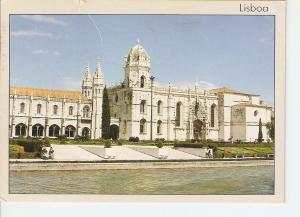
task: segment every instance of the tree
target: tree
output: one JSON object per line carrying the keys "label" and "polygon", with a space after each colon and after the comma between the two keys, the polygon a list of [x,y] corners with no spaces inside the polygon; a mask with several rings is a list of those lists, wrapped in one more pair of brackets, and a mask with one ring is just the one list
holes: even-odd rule
{"label": "tree", "polygon": [[102,112],[102,138],[105,139],[110,139],[110,110],[108,96],[107,90],[105,85],[104,89],[103,94]]}
{"label": "tree", "polygon": [[266,123],[266,127],[268,130],[268,134],[269,136],[272,140],[273,142],[275,138],[275,127],[273,119],[271,122]]}
{"label": "tree", "polygon": [[261,117],[259,120],[259,128],[258,137],[258,141],[260,144],[263,140],[262,127]]}

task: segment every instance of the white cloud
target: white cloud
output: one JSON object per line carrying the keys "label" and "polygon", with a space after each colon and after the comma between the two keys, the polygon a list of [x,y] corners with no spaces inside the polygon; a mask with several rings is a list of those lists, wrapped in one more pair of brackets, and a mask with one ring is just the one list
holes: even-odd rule
{"label": "white cloud", "polygon": [[62,56],[63,54],[59,51],[51,51],[40,49],[32,51],[32,54],[39,55],[45,55],[58,56]]}
{"label": "white cloud", "polygon": [[48,54],[48,51],[40,49],[36,50],[35,50],[31,53],[36,54],[38,55],[39,54]]}
{"label": "white cloud", "polygon": [[20,17],[36,22],[42,23],[53,24],[51,25],[65,26],[68,24],[56,18],[44,15],[20,15]]}
{"label": "white cloud", "polygon": [[13,31],[11,32],[11,36],[16,37],[40,37],[53,38],[53,34],[48,32],[44,32],[33,30],[21,30],[19,31]]}
{"label": "white cloud", "polygon": [[[214,84],[209,82],[203,81],[192,81],[186,80],[188,81],[183,81],[179,82],[171,83],[171,87],[175,87],[181,89],[186,89],[190,88],[191,89],[195,89],[195,86],[197,82],[197,86],[198,89],[207,90],[213,89],[219,87]],[[159,84],[166,87],[169,85],[167,84]]]}
{"label": "white cloud", "polygon": [[62,53],[58,51],[56,51],[52,52],[52,55],[55,56],[61,56],[62,54]]}

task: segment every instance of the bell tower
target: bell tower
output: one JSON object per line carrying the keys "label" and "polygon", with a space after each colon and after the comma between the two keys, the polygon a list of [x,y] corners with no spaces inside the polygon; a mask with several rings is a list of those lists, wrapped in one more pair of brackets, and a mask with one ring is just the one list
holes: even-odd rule
{"label": "bell tower", "polygon": [[146,51],[141,45],[138,39],[137,42],[135,46],[131,48],[125,60],[125,68],[124,66],[125,74],[125,78],[124,83],[125,87],[135,88],[150,88],[151,84],[150,77],[150,57]]}
{"label": "bell tower", "polygon": [[96,70],[93,77],[92,90],[92,121],[91,138],[96,139],[97,139],[101,138],[102,134],[102,127],[101,129],[102,121],[102,108],[103,98],[104,80],[100,64],[99,60],[96,66]]}
{"label": "bell tower", "polygon": [[92,97],[92,78],[89,67],[89,64],[87,64],[85,69],[82,81],[82,94],[88,98],[89,99],[93,98]]}

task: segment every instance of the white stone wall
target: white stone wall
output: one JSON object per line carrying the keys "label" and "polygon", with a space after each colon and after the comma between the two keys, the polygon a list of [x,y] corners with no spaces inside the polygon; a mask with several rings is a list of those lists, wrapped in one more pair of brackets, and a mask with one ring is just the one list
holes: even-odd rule
{"label": "white stone wall", "polygon": [[232,116],[231,131],[231,135],[234,141],[236,140],[240,140],[248,142],[253,142],[258,139],[259,125],[259,118],[262,122],[262,128],[263,138],[265,142],[269,139],[268,132],[265,125],[271,121],[271,109],[265,107],[252,105],[244,106],[246,105],[237,105],[232,107]]}
{"label": "white stone wall", "polygon": [[233,141],[239,140],[244,141],[246,141],[246,109],[242,107],[242,108],[239,106],[233,106],[231,112],[231,118],[232,116],[231,125],[231,132],[230,136],[231,136]]}
{"label": "white stone wall", "polygon": [[[240,94],[228,93],[222,93],[218,94],[219,102],[219,140],[229,141],[227,140],[233,136],[233,140],[240,140],[249,142],[257,139],[258,133],[258,126],[259,118],[262,118],[263,126],[262,130],[264,138],[268,138],[267,131],[265,127],[266,123],[271,121],[271,109],[265,105],[261,105],[261,100],[259,96],[253,95]],[[250,104],[245,109],[245,106],[241,107],[238,105],[242,104]],[[253,115],[255,110],[258,110],[258,115],[256,116]],[[240,110],[241,114],[238,116],[239,112]]]}
{"label": "white stone wall", "polygon": [[[64,135],[66,126],[71,125],[75,127],[78,131],[78,135],[82,135],[82,129],[85,127],[91,129],[90,118],[86,118],[87,122],[82,123],[81,118],[83,115],[83,106],[89,106],[91,110],[91,101],[83,101],[64,99],[49,98],[41,97],[23,96],[15,95],[11,95],[10,100],[10,136],[15,138],[15,129],[16,125],[22,123],[26,125],[26,136],[32,136],[32,128],[35,124],[39,124],[43,126],[44,130],[44,136],[49,136],[49,127],[54,124],[60,127],[61,134]],[[25,103],[24,112],[25,113],[21,113],[21,103]],[[58,107],[57,114],[54,114],[53,108],[55,104]],[[41,106],[41,112],[38,114],[37,107],[39,103]],[[73,108],[73,114],[69,114],[69,108],[71,105]]]}
{"label": "white stone wall", "polygon": [[[246,141],[248,142],[252,142],[256,139],[258,138],[259,124],[259,119],[261,119],[262,123],[262,130],[264,142],[265,142],[269,139],[268,132],[266,127],[266,123],[271,122],[271,109],[267,109],[262,107],[247,107],[246,110],[246,123],[247,127],[246,134]],[[257,112],[257,115],[254,115],[255,112]]]}
{"label": "white stone wall", "polygon": [[[196,95],[188,90],[184,91],[175,89],[162,88],[153,86],[152,117],[152,139],[163,138],[166,140],[185,140],[194,138],[193,131],[193,121],[197,119],[203,119],[203,117],[194,117],[194,108],[196,100]],[[109,90],[109,94],[111,113],[111,118],[120,118],[120,124],[119,135],[121,139],[129,139],[129,137],[138,137],[142,140],[148,140],[151,138],[150,134],[151,130],[151,88],[138,88],[115,87],[110,89]],[[206,134],[203,132],[205,138],[214,140],[218,140],[218,132],[219,128],[218,123],[218,103],[217,96],[212,95],[212,96],[207,97],[207,115],[208,121]],[[180,126],[176,126],[176,105],[179,101],[182,105],[181,110],[181,117]],[[210,106],[214,104],[216,105],[215,112],[215,123],[214,127],[210,127]],[[144,133],[140,133],[140,122],[142,119],[146,120]],[[203,93],[199,93],[199,100],[201,105],[201,109],[204,109]],[[141,103],[144,99],[146,103],[144,113],[141,112]],[[161,121],[161,132],[157,134],[157,125],[158,121]],[[160,113],[158,113],[158,102],[161,101]],[[125,128],[125,120],[126,122],[126,131]]]}

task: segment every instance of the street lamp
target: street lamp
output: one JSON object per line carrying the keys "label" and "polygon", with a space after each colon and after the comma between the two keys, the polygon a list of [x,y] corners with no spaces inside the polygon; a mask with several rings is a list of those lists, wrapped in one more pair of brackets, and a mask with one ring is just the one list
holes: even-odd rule
{"label": "street lamp", "polygon": [[151,114],[150,120],[151,118],[150,127],[150,139],[152,142],[152,136],[153,132],[152,134],[153,128],[153,114],[152,109],[153,105],[152,107],[153,103],[153,82],[155,78],[156,77],[152,76],[150,77],[151,83],[151,109],[150,116]]}

